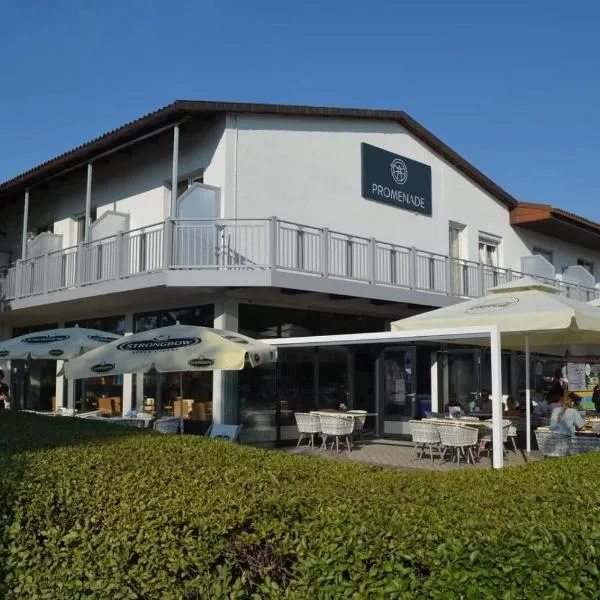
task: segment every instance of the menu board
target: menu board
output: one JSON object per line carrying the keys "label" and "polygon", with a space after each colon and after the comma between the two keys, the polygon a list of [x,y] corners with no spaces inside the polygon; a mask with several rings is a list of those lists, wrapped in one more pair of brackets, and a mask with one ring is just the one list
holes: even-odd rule
{"label": "menu board", "polygon": [[569,362],[567,365],[568,391],[579,391],[587,389],[586,382],[586,367],[585,363],[573,363]]}

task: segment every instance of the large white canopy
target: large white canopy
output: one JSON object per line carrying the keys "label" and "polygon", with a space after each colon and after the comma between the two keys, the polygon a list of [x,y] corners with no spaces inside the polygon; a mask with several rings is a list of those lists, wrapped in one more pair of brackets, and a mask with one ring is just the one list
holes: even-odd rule
{"label": "large white canopy", "polygon": [[0,359],[24,359],[69,360],[81,354],[113,341],[121,339],[121,336],[98,330],[76,327],[48,330],[24,335],[0,342]]}
{"label": "large white canopy", "polygon": [[523,349],[525,336],[528,336],[531,347],[541,351],[563,355],[573,345],[600,344],[600,311],[591,305],[563,296],[555,288],[526,277],[495,288],[489,295],[400,320],[392,323],[392,330],[435,329],[450,327],[497,325],[500,329],[503,348]]}
{"label": "large white canopy", "polygon": [[252,366],[275,362],[277,358],[277,348],[238,333],[202,327],[176,324],[172,326],[165,327],[131,335],[98,348],[66,363],[64,373],[68,379],[80,379],[116,374],[148,372],[153,369],[160,372],[223,370],[242,370],[247,362]]}
{"label": "large white canopy", "polygon": [[[561,355],[580,353],[581,348],[591,349],[600,347],[600,310],[594,306],[563,296],[554,288],[530,278],[523,278],[495,288],[486,297],[467,301],[401,320],[392,323],[392,329],[400,331],[469,327],[474,326],[495,326],[499,328],[502,348],[524,349],[526,354],[526,446],[528,453],[531,448],[531,391],[529,354],[531,347],[542,353]],[[473,340],[468,343],[478,344],[481,340]]]}

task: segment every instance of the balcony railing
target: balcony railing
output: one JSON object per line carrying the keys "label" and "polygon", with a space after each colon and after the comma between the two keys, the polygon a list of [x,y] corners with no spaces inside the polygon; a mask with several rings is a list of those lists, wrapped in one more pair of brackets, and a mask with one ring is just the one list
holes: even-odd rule
{"label": "balcony railing", "polygon": [[[131,278],[168,270],[203,270],[230,271],[267,270],[301,274],[323,279],[351,281],[366,285],[405,289],[464,298],[484,296],[492,287],[523,277],[523,273],[398,245],[327,229],[297,224],[275,218],[267,219],[209,220],[171,220],[20,261],[8,268],[1,282],[3,300],[12,300]],[[587,301],[600,296],[600,290],[551,279],[537,278],[557,288],[565,295]]]}

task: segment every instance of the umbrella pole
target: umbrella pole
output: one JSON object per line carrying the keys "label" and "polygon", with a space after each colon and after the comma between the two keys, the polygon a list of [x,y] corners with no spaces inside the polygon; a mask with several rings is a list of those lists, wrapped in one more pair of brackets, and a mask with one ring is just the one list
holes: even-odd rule
{"label": "umbrella pole", "polygon": [[529,334],[527,334],[525,338],[525,359],[526,363],[525,367],[526,389],[526,452],[531,453],[531,385],[530,380],[531,376],[530,371],[530,345]]}
{"label": "umbrella pole", "polygon": [[179,372],[179,387],[180,409],[180,434],[183,435],[184,424],[183,413],[183,395],[182,391],[183,385],[183,377],[182,372]]}

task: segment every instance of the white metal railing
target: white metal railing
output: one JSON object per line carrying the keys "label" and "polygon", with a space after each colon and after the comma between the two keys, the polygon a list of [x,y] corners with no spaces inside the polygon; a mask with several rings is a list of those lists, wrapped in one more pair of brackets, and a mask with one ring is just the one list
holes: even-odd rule
{"label": "white metal railing", "polygon": [[[8,269],[0,279],[1,297],[5,300],[35,296],[172,269],[183,270],[279,270],[335,280],[349,280],[365,284],[408,289],[465,298],[484,296],[493,287],[528,275],[523,273],[389,243],[312,226],[272,218],[268,219],[171,220],[19,261]],[[585,301],[600,297],[600,290],[555,279],[537,277],[541,281],[559,289],[562,294]]]}

